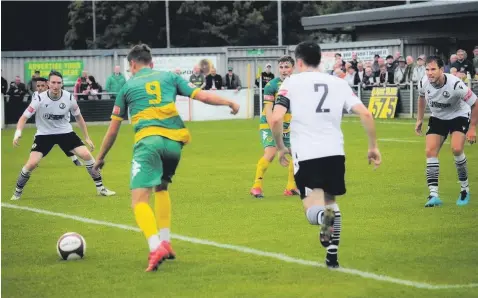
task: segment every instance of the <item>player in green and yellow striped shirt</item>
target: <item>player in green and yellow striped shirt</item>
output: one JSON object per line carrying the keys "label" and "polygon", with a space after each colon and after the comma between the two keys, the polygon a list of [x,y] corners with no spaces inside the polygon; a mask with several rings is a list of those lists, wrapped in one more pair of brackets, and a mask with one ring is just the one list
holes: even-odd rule
{"label": "player in green and yellow striped shirt", "polygon": [[[290,56],[284,56],[279,59],[279,68],[280,76],[270,81],[264,88],[264,95],[263,110],[261,114],[259,130],[262,144],[264,148],[264,154],[258,162],[256,169],[256,173],[253,185],[250,194],[257,198],[263,198],[263,179],[266,171],[270,163],[274,158],[277,152],[275,142],[270,128],[268,123],[272,113],[276,97],[280,87],[284,79],[292,74],[294,65],[294,59]],[[289,166],[288,181],[283,195],[289,196],[298,195],[298,191],[295,182],[294,175],[293,162]],[[287,147],[290,147],[290,126],[291,116],[290,111],[287,111],[283,123],[283,134],[284,142]]]}
{"label": "player in green and yellow striped shirt", "polygon": [[[169,72],[160,72],[151,69],[152,63],[151,49],[145,45],[136,45],[130,52],[127,57],[133,77],[125,84],[117,95],[109,129],[105,137],[96,161],[95,168],[99,170],[104,164],[104,158],[113,145],[119,131],[120,125],[129,108],[135,136],[131,174],[132,204],[137,224],[143,232],[148,242],[150,250],[147,271],[154,271],[166,259],[174,259],[175,255],[170,243],[171,206],[169,193],[167,187],[174,175],[180,159],[182,147],[190,141],[190,134],[179,115],[175,102],[178,94],[202,101],[207,104],[229,106],[235,115],[239,109],[239,104],[227,100],[211,92],[202,91],[176,74]],[[155,193],[155,211],[149,206],[149,197],[153,188]]]}

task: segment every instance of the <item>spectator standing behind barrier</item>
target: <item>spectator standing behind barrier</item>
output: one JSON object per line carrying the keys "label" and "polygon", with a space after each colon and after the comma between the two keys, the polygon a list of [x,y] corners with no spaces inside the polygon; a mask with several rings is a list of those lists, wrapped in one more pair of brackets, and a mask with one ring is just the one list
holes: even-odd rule
{"label": "spectator standing behind barrier", "polygon": [[[270,81],[275,78],[274,74],[271,71],[271,64],[267,64],[265,68],[265,71],[261,73],[262,87],[263,88],[264,88],[266,84]],[[258,79],[256,79],[255,84],[258,88],[259,87],[259,83]]]}
{"label": "spectator standing behind barrier", "polygon": [[374,71],[374,76],[377,77],[379,76],[381,67],[384,66],[386,66],[386,62],[385,59],[381,58],[379,58],[378,61],[378,70]]}
{"label": "spectator standing behind barrier", "polygon": [[388,75],[388,78],[387,83],[392,84],[394,84],[394,77],[395,67],[395,63],[396,61],[398,65],[398,60],[393,61],[395,60],[394,59],[392,55],[388,55],[386,59],[386,67]]}
{"label": "spectator standing behind barrier", "polygon": [[357,66],[359,62],[357,58],[357,53],[353,52],[352,55],[352,60],[348,62],[350,63],[352,68],[354,68],[356,72],[358,72],[358,68]]}
{"label": "spectator standing behind barrier", "polygon": [[198,88],[203,89],[205,89],[204,88],[206,84],[204,75],[200,72],[200,68],[199,65],[195,65],[193,69],[193,73],[190,77],[189,81]]}
{"label": "spectator standing behind barrier", "polygon": [[425,59],[426,59],[425,55],[420,55],[417,59],[417,64],[413,71],[412,80],[414,83],[418,83],[423,77],[425,74]]}
{"label": "spectator standing behind barrier", "polygon": [[224,76],[223,81],[224,88],[230,90],[235,89],[238,91],[240,90],[242,85],[239,77],[234,73],[233,72],[233,67],[229,66],[228,69],[228,73]]}
{"label": "spectator standing behind barrier", "polygon": [[352,65],[349,69],[348,67],[347,73],[344,78],[346,80],[350,87],[352,87],[360,84],[360,78],[358,74]]}
{"label": "spectator standing behind barrier", "polygon": [[380,71],[380,67],[379,60],[381,59],[383,62],[384,60],[380,58],[380,55],[376,54],[374,56],[374,61],[371,67],[373,72],[373,73],[377,73],[377,75]]}
{"label": "spectator standing behind barrier", "polygon": [[28,94],[30,95],[28,99],[30,102],[31,98],[31,97],[36,90],[36,84],[37,80],[40,76],[40,72],[39,70],[35,70],[33,75],[32,76],[31,80],[28,82],[26,87],[27,89]]}
{"label": "spectator standing behind barrier", "polygon": [[404,58],[402,57],[398,59],[399,64],[398,66],[395,70],[394,75],[394,83],[397,84],[401,84],[405,83],[406,79],[405,75],[406,67],[406,62]]}
{"label": "spectator standing behind barrier", "polygon": [[393,63],[392,61],[393,67],[394,72],[396,68],[397,68],[399,64],[399,59],[402,58],[401,54],[402,53],[398,51],[395,54],[394,58],[393,56]]}
{"label": "spectator standing behind barrier", "polygon": [[364,67],[362,62],[359,62],[357,65],[357,73],[359,77],[359,82],[362,82],[363,80],[364,74],[365,72]]}
{"label": "spectator standing behind barrier", "polygon": [[212,68],[210,74],[206,76],[206,83],[205,90],[219,90],[224,89],[223,85],[223,81],[222,77],[218,74],[215,68]]}
{"label": "spectator standing behind barrier", "polygon": [[411,56],[407,56],[406,61],[407,67],[406,65],[405,74],[405,79],[403,83],[405,83],[407,84],[412,81],[413,72],[416,66],[415,66],[413,57]]}
{"label": "spectator standing behind barrier", "polygon": [[7,93],[10,97],[10,102],[18,103],[23,101],[24,98],[27,93],[26,87],[24,83],[22,83],[20,77],[16,75],[15,80],[15,81],[10,83],[10,88]]}
{"label": "spectator standing behind barrier", "polygon": [[374,72],[373,72],[371,67],[367,67],[365,70],[365,72],[362,81],[362,87],[366,90],[371,90],[373,85],[375,85],[376,82]]}
{"label": "spectator standing behind barrier", "polygon": [[[108,92],[113,93],[118,93],[126,82],[126,80],[124,76],[120,71],[120,66],[115,66],[113,74],[109,76],[106,82],[105,90]],[[117,95],[109,95],[110,99],[115,99]]]}
{"label": "spectator standing behind barrier", "polygon": [[88,86],[86,90],[85,89],[84,94],[88,95],[88,99],[91,100],[101,100],[102,95],[98,95],[98,93],[100,93],[103,91],[101,85],[97,83],[95,78],[93,77],[95,76],[88,76],[87,80]]}
{"label": "spectator standing behind barrier", "polygon": [[475,72],[475,76],[478,75],[478,46],[475,46],[474,51],[473,50],[474,57],[472,63],[473,61],[473,67]]}
{"label": "spectator standing behind barrier", "polygon": [[[380,70],[379,75],[375,77],[375,86],[379,85],[380,84],[387,85],[385,84],[390,84],[390,74],[387,69],[387,65],[382,65],[380,68]],[[392,83],[393,85],[393,80]]]}
{"label": "spectator standing behind barrier", "polygon": [[466,75],[467,72],[470,72],[471,76],[474,76],[474,70],[472,62],[466,59],[465,56],[465,51],[461,49],[459,49],[456,54],[457,56],[457,61],[451,65],[451,67],[455,67],[458,71],[459,72],[463,73]]}
{"label": "spectator standing behind barrier", "polygon": [[450,71],[452,67],[452,65],[456,62],[457,58],[457,55],[456,54],[452,54],[450,57],[449,62],[448,64],[444,66],[445,73],[451,73]]}
{"label": "spectator standing behind barrier", "polygon": [[[8,84],[7,80],[2,76],[1,79],[1,92],[4,96],[5,95],[7,94]],[[3,73],[3,70],[2,71]]]}
{"label": "spectator standing behind barrier", "polygon": [[[82,72],[82,76],[78,78],[75,84],[74,89],[74,93],[77,94],[81,94],[85,92],[87,90],[88,86],[87,80],[88,76],[88,72],[86,70]],[[87,100],[88,98],[88,96],[84,95],[76,95],[78,101],[79,100]]]}

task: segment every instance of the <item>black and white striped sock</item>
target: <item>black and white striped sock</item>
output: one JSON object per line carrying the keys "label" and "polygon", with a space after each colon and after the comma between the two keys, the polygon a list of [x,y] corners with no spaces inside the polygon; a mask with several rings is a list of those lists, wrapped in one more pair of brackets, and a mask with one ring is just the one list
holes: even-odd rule
{"label": "black and white striped sock", "polygon": [[99,190],[103,188],[102,178],[100,172],[93,169],[93,166],[95,161],[96,160],[92,159],[88,161],[85,161],[85,166],[88,172],[94,181],[96,186],[97,190]]}
{"label": "black and white striped sock", "polygon": [[465,190],[465,191],[469,192],[468,174],[467,167],[467,161],[466,157],[464,153],[463,153],[459,156],[455,156],[455,163],[459,180],[461,185],[461,191]]}
{"label": "black and white striped sock", "polygon": [[430,193],[430,196],[438,197],[438,190],[439,168],[439,162],[438,158],[434,157],[430,158],[427,158],[427,168],[426,170],[427,182]]}
{"label": "black and white striped sock", "polygon": [[21,195],[25,186],[29,179],[31,174],[31,171],[29,171],[24,167],[23,167],[19,176],[17,180],[15,192],[17,195]]}

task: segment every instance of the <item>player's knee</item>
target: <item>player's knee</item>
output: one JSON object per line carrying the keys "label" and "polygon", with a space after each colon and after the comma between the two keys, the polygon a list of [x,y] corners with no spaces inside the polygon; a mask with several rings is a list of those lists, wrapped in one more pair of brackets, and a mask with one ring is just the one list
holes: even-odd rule
{"label": "player's knee", "polygon": [[438,150],[435,148],[428,147],[425,149],[426,153],[426,157],[428,158],[437,157],[438,154]]}
{"label": "player's knee", "polygon": [[458,156],[462,154],[464,150],[463,146],[459,145],[452,145],[452,151],[453,155]]}
{"label": "player's knee", "polygon": [[86,147],[87,146],[81,146],[74,149],[74,153],[79,157],[85,161],[89,161],[89,160],[93,159],[93,157],[90,152]]}

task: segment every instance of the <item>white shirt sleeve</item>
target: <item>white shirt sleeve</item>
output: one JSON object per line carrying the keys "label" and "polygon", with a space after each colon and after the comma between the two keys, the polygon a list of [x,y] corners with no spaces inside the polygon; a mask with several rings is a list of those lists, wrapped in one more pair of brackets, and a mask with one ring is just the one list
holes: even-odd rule
{"label": "white shirt sleeve", "polygon": [[350,86],[346,83],[341,87],[342,89],[343,95],[345,99],[344,104],[344,109],[348,112],[346,113],[351,113],[352,107],[358,104],[363,104],[362,102],[353,91]]}
{"label": "white shirt sleeve", "polygon": [[292,78],[288,77],[282,83],[279,89],[278,94],[289,99],[290,100],[292,96],[292,88],[291,79]]}
{"label": "white shirt sleeve", "polygon": [[418,90],[419,96],[424,97],[425,95],[425,88],[423,86],[423,79],[419,81],[418,86]]}
{"label": "white shirt sleeve", "polygon": [[81,114],[81,112],[76,99],[72,96],[71,95],[70,101],[71,99],[71,103],[70,110],[71,114],[76,117],[77,116]]}
{"label": "white shirt sleeve", "polygon": [[477,101],[477,97],[474,93],[464,82],[460,81],[457,85],[455,89],[455,90],[461,99],[466,102],[469,106],[473,106],[476,102]]}
{"label": "white shirt sleeve", "polygon": [[32,96],[32,100],[30,104],[24,112],[23,115],[28,118],[29,118],[33,116],[40,106],[40,99],[38,95],[33,97]]}

